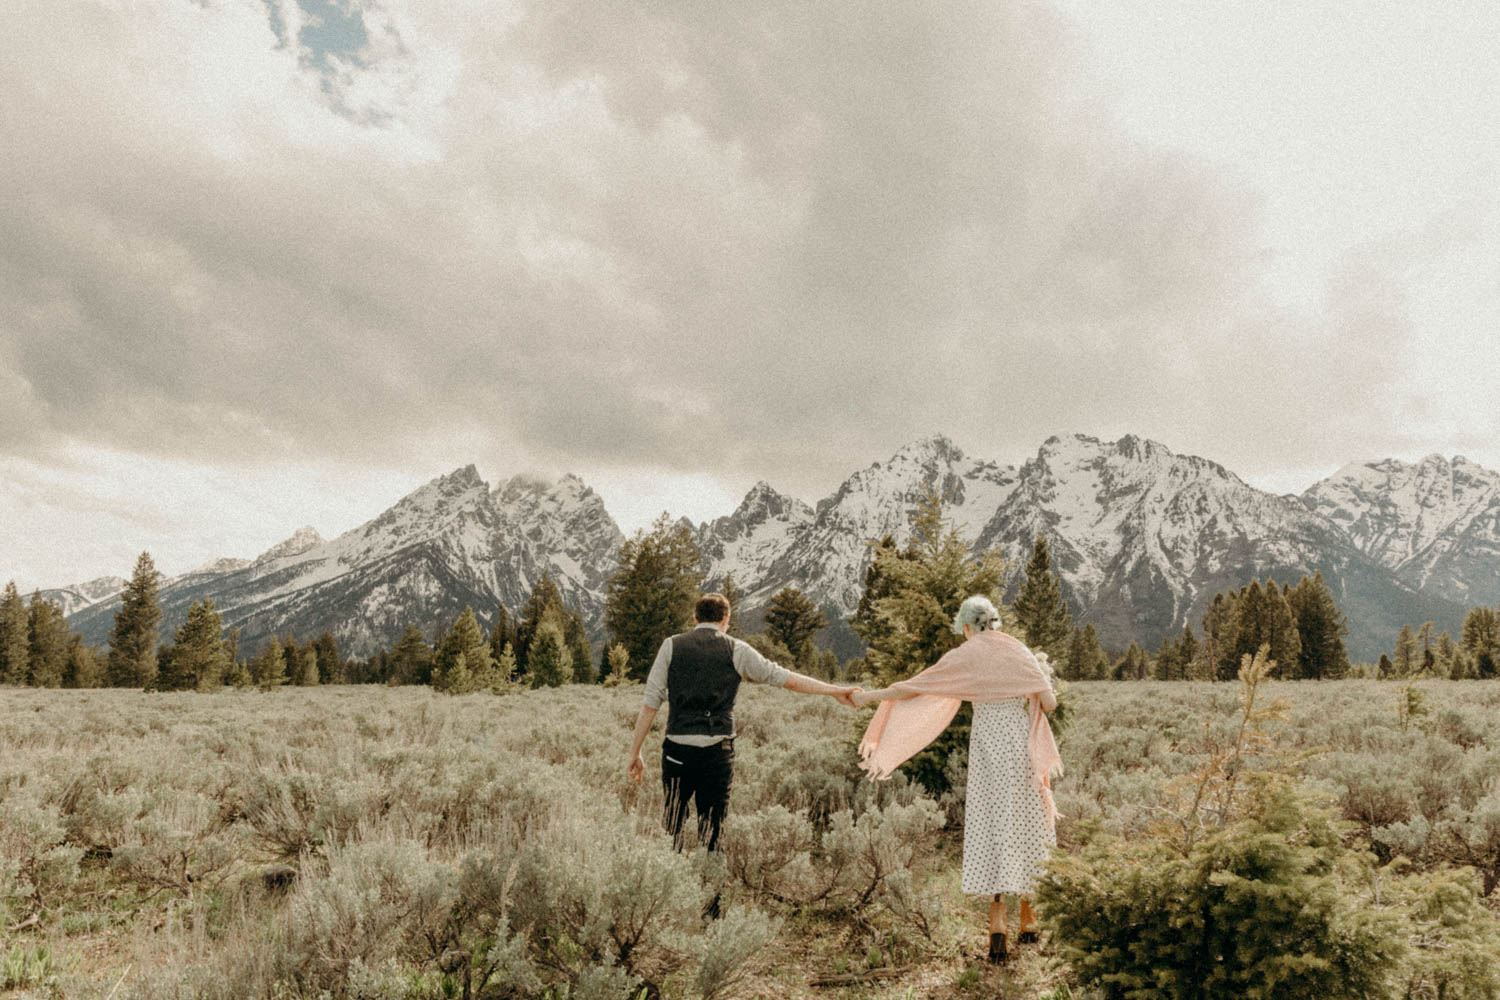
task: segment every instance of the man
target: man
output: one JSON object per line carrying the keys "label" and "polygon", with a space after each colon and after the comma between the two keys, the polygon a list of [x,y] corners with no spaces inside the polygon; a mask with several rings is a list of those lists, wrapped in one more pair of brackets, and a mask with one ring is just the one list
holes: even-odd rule
{"label": "man", "polygon": [[740,682],[764,683],[801,693],[827,695],[852,708],[854,687],[835,686],[788,670],[765,658],[749,644],[726,635],[731,607],[723,595],[715,593],[702,596],[695,608],[695,629],[664,640],[647,678],[644,704],[637,718],[627,766],[629,779],[641,782],[644,771],[641,749],[663,700],[670,705],[662,756],[662,777],[665,800],[664,822],[679,850],[683,844],[682,830],[690,800],[696,804],[699,837],[711,851],[716,849],[732,783],[734,727],[733,709]]}

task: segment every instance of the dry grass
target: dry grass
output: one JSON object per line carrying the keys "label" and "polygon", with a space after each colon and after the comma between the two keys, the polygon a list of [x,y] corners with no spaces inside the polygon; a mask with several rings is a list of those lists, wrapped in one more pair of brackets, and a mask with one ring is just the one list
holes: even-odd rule
{"label": "dry grass", "polygon": [[[587,983],[598,958],[619,946],[595,917],[655,906],[630,957],[633,972],[668,997],[694,997],[705,932],[696,912],[717,878],[701,858],[675,858],[657,824],[661,802],[652,753],[643,785],[626,782],[622,762],[641,691],[577,686],[507,696],[443,697],[423,688],[326,688],[202,695],[0,689],[0,951],[50,949],[50,968],[14,995],[123,1000],[128,997],[380,995],[441,996],[445,925],[465,900],[490,899],[465,864],[511,874],[513,895],[465,924],[477,934],[503,914],[542,990]],[[852,740],[865,717],[824,700],[749,688],[742,697],[732,817],[744,824],[782,807],[811,832],[810,879],[838,856],[848,868],[829,888],[793,882],[780,899],[730,884],[729,905],[764,913],[781,927],[774,940],[751,956],[728,996],[860,998],[1050,996],[1068,977],[1044,949],[1027,948],[1003,971],[984,965],[984,902],[958,893],[960,831],[937,829],[937,808],[900,780],[873,790],[853,768]],[[1395,684],[1357,682],[1276,685],[1294,704],[1278,750],[1308,755],[1299,767],[1368,816],[1367,832],[1463,801],[1496,782],[1500,684],[1431,682],[1423,716],[1402,721]],[[1073,717],[1062,746],[1069,773],[1058,789],[1065,845],[1102,830],[1149,830],[1164,782],[1189,771],[1221,736],[1235,694],[1227,685],[1073,684]],[[1389,782],[1367,789],[1367,771],[1447,752],[1453,747],[1451,790]],[[931,921],[926,932],[890,907],[861,852],[909,875]]]}

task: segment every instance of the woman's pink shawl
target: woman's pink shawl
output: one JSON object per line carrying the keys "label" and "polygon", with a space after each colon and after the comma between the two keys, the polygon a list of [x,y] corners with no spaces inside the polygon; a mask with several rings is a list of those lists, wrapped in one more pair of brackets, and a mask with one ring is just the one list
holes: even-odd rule
{"label": "woman's pink shawl", "polygon": [[913,677],[891,685],[897,691],[916,695],[906,700],[882,700],[860,744],[861,766],[874,779],[888,778],[898,766],[932,742],[947,727],[963,701],[985,703],[1026,697],[1030,716],[1028,740],[1033,779],[1042,796],[1045,814],[1054,825],[1057,815],[1050,788],[1051,778],[1062,774],[1062,764],[1050,725],[1041,707],[1041,692],[1051,692],[1051,683],[1028,648],[1017,639],[1000,631],[981,631]]}

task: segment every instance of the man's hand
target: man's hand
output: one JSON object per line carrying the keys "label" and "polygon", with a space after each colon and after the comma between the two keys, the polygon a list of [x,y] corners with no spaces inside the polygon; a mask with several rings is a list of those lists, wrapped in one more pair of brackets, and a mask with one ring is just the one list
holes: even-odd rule
{"label": "man's hand", "polygon": [[854,697],[861,689],[856,686],[839,687],[830,693],[833,698],[840,703],[849,707],[859,707]]}
{"label": "man's hand", "polygon": [[627,775],[633,782],[641,782],[644,771],[644,765],[641,755],[641,750],[657,712],[655,708],[643,705],[637,717],[632,743],[627,753]]}

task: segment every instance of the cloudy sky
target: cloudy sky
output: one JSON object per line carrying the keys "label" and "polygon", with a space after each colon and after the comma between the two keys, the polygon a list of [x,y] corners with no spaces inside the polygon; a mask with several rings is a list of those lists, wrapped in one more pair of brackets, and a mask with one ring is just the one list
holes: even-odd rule
{"label": "cloudy sky", "polygon": [[700,519],[727,512],[757,478],[814,501],[853,470],[937,431],[976,455],[1018,463],[1052,433],[1141,434],[1221,462],[1265,488],[1298,490],[1350,460],[1460,453],[1499,469],[1500,168],[1500,8],[1485,2],[1157,0],[913,4],[482,2],[381,0],[2,0],[8,38],[0,82],[0,575],[29,589],[127,571],[143,547],[171,574],[220,555],[252,556],[308,522],[330,537],[374,515],[417,484],[471,461],[493,482],[518,472],[582,475],[630,531],[664,508]]}

